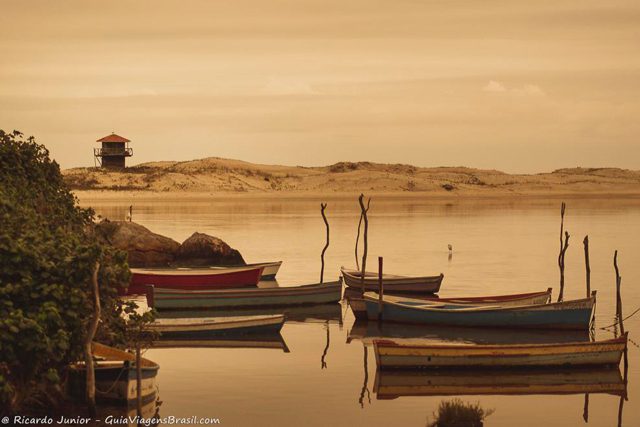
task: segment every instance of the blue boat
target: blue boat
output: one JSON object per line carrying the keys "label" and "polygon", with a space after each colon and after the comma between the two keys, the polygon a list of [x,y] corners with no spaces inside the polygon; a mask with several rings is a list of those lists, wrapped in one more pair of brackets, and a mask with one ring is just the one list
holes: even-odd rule
{"label": "blue boat", "polygon": [[[589,298],[539,305],[533,305],[509,307],[465,306],[429,302],[395,301],[383,298],[382,313],[382,320],[387,321],[434,325],[472,327],[538,328],[543,329],[564,329],[585,330],[589,328],[596,300],[596,290]],[[369,319],[375,319],[378,314],[378,296],[374,297],[365,295],[366,308]]]}

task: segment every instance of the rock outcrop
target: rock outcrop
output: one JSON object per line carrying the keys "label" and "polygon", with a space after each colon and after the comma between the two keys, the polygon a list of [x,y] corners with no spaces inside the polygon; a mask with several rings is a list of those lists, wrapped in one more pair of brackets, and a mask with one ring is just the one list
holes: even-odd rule
{"label": "rock outcrop", "polygon": [[96,232],[105,239],[108,243],[117,248],[128,252],[128,262],[131,267],[157,267],[168,266],[173,262],[175,253],[181,245],[172,239],[152,232],[144,226],[133,222],[123,221],[111,221],[105,220],[96,226]]}
{"label": "rock outcrop", "polygon": [[189,267],[220,265],[242,265],[246,264],[241,254],[219,238],[196,232],[181,244],[170,238],[152,232],[144,226],[133,222],[104,220],[96,226],[96,233],[108,243],[117,248],[128,252],[128,259],[130,267],[169,267],[174,266]]}
{"label": "rock outcrop", "polygon": [[183,242],[175,253],[175,258],[174,265],[179,266],[196,266],[219,265],[244,265],[246,264],[241,254],[226,243],[220,239],[206,234],[196,232]]}

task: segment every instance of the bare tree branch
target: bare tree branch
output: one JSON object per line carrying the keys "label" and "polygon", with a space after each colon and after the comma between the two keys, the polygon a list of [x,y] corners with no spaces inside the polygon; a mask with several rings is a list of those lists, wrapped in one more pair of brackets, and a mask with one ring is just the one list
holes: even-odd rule
{"label": "bare tree branch", "polygon": [[327,235],[326,236],[326,244],[323,249],[321,255],[321,266],[320,283],[323,283],[323,277],[325,264],[324,260],[324,256],[326,251],[330,244],[329,225],[325,214],[325,210],[327,206],[327,204],[322,204],[321,202],[321,214],[323,219],[326,226]]}
{"label": "bare tree branch", "polygon": [[368,220],[367,213],[369,209],[371,198],[369,198],[367,203],[367,207],[365,208],[363,200],[365,195],[361,194],[359,198],[359,202],[364,222],[364,245],[362,262],[361,283],[361,291],[364,296],[365,290],[364,282],[366,270],[366,262],[368,251]]}

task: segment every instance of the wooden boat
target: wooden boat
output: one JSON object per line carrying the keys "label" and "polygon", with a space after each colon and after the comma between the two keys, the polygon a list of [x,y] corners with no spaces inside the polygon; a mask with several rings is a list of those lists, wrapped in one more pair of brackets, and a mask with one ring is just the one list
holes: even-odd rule
{"label": "wooden boat", "polygon": [[[96,383],[96,400],[103,402],[108,402],[120,404],[129,404],[135,402],[137,398],[137,383],[136,376],[135,355],[97,343],[93,343],[93,356],[98,359],[94,364],[94,368]],[[157,389],[155,379],[159,369],[159,365],[145,358],[141,358],[142,381],[141,392],[143,403],[155,401]],[[73,396],[83,399],[85,395],[86,369],[83,362],[71,366],[69,382],[69,392]]]}
{"label": "wooden boat", "polygon": [[366,346],[372,346],[374,340],[390,340],[401,344],[424,343],[443,344],[477,344],[481,345],[494,344],[527,344],[589,342],[590,336],[589,331],[583,330],[517,329],[491,328],[474,328],[433,326],[417,324],[388,322],[371,322],[364,320],[356,320],[347,334],[347,343],[354,341],[362,342]]}
{"label": "wooden boat", "polygon": [[[455,305],[494,306],[504,307],[528,305],[544,304],[550,301],[551,297],[552,288],[548,288],[547,291],[530,293],[477,297],[466,297],[440,298],[436,296],[426,296],[418,299],[414,298],[387,295],[387,300],[398,302],[404,301],[408,303],[420,304],[424,304],[425,301]],[[366,304],[360,293],[349,289],[345,294],[345,298],[347,299],[356,319],[367,319]],[[377,298],[375,294],[368,295]]]}
{"label": "wooden boat", "polygon": [[213,266],[209,269],[220,270],[225,270],[237,268],[256,267],[263,267],[264,269],[260,281],[267,281],[274,280],[282,264],[282,260],[277,262],[259,263],[248,264],[244,266]]}
{"label": "wooden boat", "polygon": [[219,318],[176,318],[172,319],[160,318],[147,326],[149,330],[156,331],[161,333],[161,339],[183,339],[206,338],[218,336],[250,334],[256,334],[279,333],[286,319],[286,315],[275,315],[273,316],[251,316]]}
{"label": "wooden boat", "polygon": [[260,280],[264,267],[248,267],[247,268],[225,269],[213,270],[209,268],[202,269],[131,269],[132,275],[129,287],[122,290],[124,294],[144,294],[146,285],[154,285],[169,289],[190,290],[203,290],[233,288],[256,286]]}
{"label": "wooden boat", "polygon": [[[438,276],[432,276],[414,277],[383,274],[383,285],[385,293],[438,293],[444,276],[442,273]],[[341,272],[345,282],[346,286],[357,289],[361,289],[361,271],[353,270],[349,270],[342,267]],[[370,292],[379,290],[379,282],[378,273],[366,272],[364,280],[365,291]]]}
{"label": "wooden boat", "polygon": [[558,395],[581,394],[607,394],[625,396],[626,386],[619,368],[610,369],[597,367],[589,369],[572,369],[536,371],[525,369],[504,370],[499,372],[482,370],[440,371],[377,370],[374,386],[374,392],[379,400],[395,399],[399,397],[418,396],[506,395],[538,395],[549,394]]}
{"label": "wooden boat", "polygon": [[[596,299],[596,291],[588,298],[547,304],[509,307],[489,306],[469,306],[435,302],[407,303],[402,301],[392,300],[386,295],[383,299],[382,317],[384,321],[391,321],[434,325],[476,327],[499,327],[553,329],[581,329],[585,330],[589,328]],[[365,295],[368,318],[377,318],[378,312],[378,296]]]}
{"label": "wooden boat", "polygon": [[198,291],[185,291],[172,289],[156,288],[151,285],[147,287],[147,302],[150,307],[154,307],[159,310],[166,309],[188,309],[251,307],[291,306],[331,303],[340,301],[342,294],[342,281],[335,281],[318,284],[290,287],[243,289]]}
{"label": "wooden boat", "polygon": [[536,344],[467,345],[429,344],[399,344],[392,341],[382,340],[373,342],[377,365],[380,369],[397,368],[464,368],[469,367],[502,369],[512,367],[549,367],[562,368],[585,366],[618,366],[623,353],[627,347],[627,334],[615,339],[595,342]]}

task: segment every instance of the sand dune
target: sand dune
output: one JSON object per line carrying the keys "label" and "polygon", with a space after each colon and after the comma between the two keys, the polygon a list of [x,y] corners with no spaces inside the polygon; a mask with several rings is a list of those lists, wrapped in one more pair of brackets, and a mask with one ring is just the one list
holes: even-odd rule
{"label": "sand dune", "polygon": [[179,162],[168,161],[147,163],[121,170],[93,168],[76,168],[63,171],[65,180],[79,197],[119,195],[123,192],[150,197],[215,195],[219,196],[242,195],[268,196],[275,195],[289,196],[340,195],[352,195],[360,192],[382,195],[448,197],[590,195],[607,196],[640,195],[640,172],[615,168],[575,168],[561,169],[548,173],[529,175],[508,174],[494,170],[482,170],[464,167],[446,167],[424,168],[401,164],[381,164],[366,162],[351,163],[343,162],[324,167],[300,167],[254,164],[238,160],[215,158],[206,158],[198,160]]}

